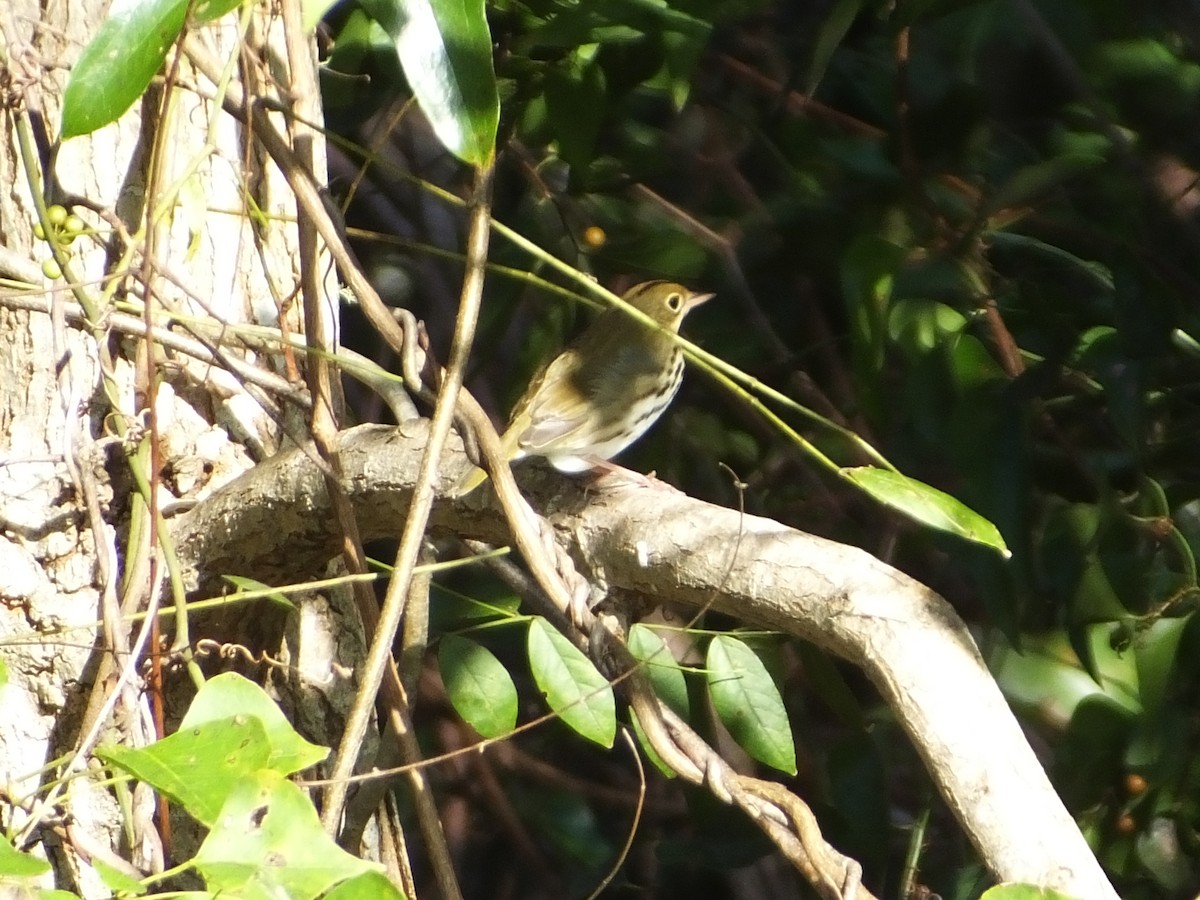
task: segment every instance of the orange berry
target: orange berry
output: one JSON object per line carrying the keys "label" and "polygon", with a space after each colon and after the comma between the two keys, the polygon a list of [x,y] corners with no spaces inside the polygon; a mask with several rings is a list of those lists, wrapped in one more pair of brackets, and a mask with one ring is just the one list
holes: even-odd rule
{"label": "orange berry", "polygon": [[604,229],[596,225],[592,225],[585,229],[582,236],[584,244],[591,250],[597,250],[603,247],[607,240],[607,235]]}

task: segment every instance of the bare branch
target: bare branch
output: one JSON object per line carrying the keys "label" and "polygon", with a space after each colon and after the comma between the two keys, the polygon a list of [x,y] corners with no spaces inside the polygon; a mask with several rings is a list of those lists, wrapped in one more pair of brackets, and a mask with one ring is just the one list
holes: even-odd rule
{"label": "bare branch", "polygon": [[[1055,793],[982,660],[967,629],[949,605],[932,591],[862,551],[802,533],[769,520],[700,502],[678,493],[641,486],[589,489],[532,465],[522,467],[522,484],[584,568],[603,573],[609,586],[684,605],[700,605],[717,595],[713,606],[750,623],[776,628],[804,638],[864,668],[909,733],[941,791],[991,870],[1002,880],[1028,882],[1091,898],[1116,897],[1070,816]],[[192,584],[208,583],[222,572],[251,572],[263,579],[295,580],[336,553],[321,477],[302,452],[272,458],[205,501],[175,523],[180,555],[191,565]],[[421,420],[395,427],[363,426],[340,436],[346,489],[357,508],[364,537],[394,533],[394,522],[406,510],[429,427]],[[485,494],[435,505],[431,527],[492,542],[508,540],[503,517]],[[443,456],[441,490],[448,490],[466,463],[455,445]],[[741,528],[740,556],[729,570],[726,554]]]}

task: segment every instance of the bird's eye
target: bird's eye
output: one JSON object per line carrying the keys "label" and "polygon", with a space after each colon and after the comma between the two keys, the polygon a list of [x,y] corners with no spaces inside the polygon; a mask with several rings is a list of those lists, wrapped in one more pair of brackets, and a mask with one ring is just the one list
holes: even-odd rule
{"label": "bird's eye", "polygon": [[677,293],[672,293],[666,297],[666,306],[673,312],[678,312],[682,306],[683,298],[681,294]]}

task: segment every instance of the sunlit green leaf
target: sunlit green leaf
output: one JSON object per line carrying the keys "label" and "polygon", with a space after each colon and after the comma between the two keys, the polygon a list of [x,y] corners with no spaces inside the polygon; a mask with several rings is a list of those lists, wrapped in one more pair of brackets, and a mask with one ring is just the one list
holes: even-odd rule
{"label": "sunlit green leaf", "polygon": [[[103,22],[73,68],[63,98],[62,135],[64,139],[89,133],[116,120],[144,93],[152,78],[161,68],[169,49],[177,40],[189,9],[189,0],[115,0]],[[238,7],[242,0],[199,0],[191,10],[197,21],[211,21]]]}
{"label": "sunlit green leaf", "polygon": [[237,780],[265,769],[270,754],[265,729],[260,719],[246,716],[219,721],[212,721],[185,728],[146,747],[133,749],[118,745],[103,745],[96,750],[96,755],[105,762],[130,774],[171,798],[203,824],[212,827]]}
{"label": "sunlit green leaf", "polygon": [[239,8],[247,0],[197,0],[191,10],[193,16],[196,21],[201,23],[214,21],[227,13]]}
{"label": "sunlit green leaf", "polygon": [[1007,559],[1011,555],[998,529],[990,521],[976,513],[948,494],[900,473],[874,467],[841,468],[840,473],[879,501],[920,523],[996,549]]}
{"label": "sunlit green leaf", "polygon": [[562,721],[584,737],[606,747],[611,747],[616,735],[615,700],[610,685],[585,655],[544,619],[536,618],[530,622],[528,641],[528,655],[533,676],[551,709],[560,715]]}
{"label": "sunlit green leaf", "polygon": [[236,779],[230,786],[228,799],[219,812],[220,827],[211,831],[193,860],[211,890],[250,898],[286,897],[290,900],[312,900],[339,882],[372,871],[379,871],[380,867],[353,856],[338,847],[324,831],[312,803],[301,789],[275,772],[264,771]]}
{"label": "sunlit green leaf", "polygon": [[511,677],[503,665],[490,650],[471,640],[455,635],[447,635],[441,640],[438,653],[439,669],[449,698],[455,709],[483,737],[496,737],[509,732],[515,727],[518,710],[518,694]]}
{"label": "sunlit green leaf", "polygon": [[713,704],[722,722],[739,745],[756,759],[779,770],[794,775],[796,771],[795,747],[787,714],[777,687],[760,659],[745,643],[729,635],[718,635],[710,643],[706,660],[706,676]]}
{"label": "sunlit green leaf", "polygon": [[185,0],[117,0],[72,70],[63,98],[62,135],[64,139],[89,133],[116,120],[143,94],[151,79],[161,68],[167,52],[176,39],[183,25],[188,4]]}
{"label": "sunlit green leaf", "polygon": [[1052,889],[1020,884],[1002,884],[986,890],[979,900],[1080,900]]}
{"label": "sunlit green leaf", "polygon": [[328,749],[308,742],[298,734],[274,701],[258,685],[235,673],[229,672],[215,676],[206,682],[193,700],[180,726],[181,730],[200,724],[235,717],[254,716],[262,723],[266,733],[269,751],[267,766],[283,775],[292,774],[323,760],[328,756]]}
{"label": "sunlit green leaf", "polygon": [[49,863],[30,854],[17,851],[7,839],[0,837],[0,876],[19,878],[27,878],[37,876],[49,871],[51,867]]}
{"label": "sunlit green leaf", "polygon": [[493,156],[499,117],[499,101],[492,59],[492,43],[483,0],[372,0],[367,5],[393,39],[402,68],[417,101],[439,139],[455,155],[472,165],[485,165]]}
{"label": "sunlit green leaf", "polygon": [[404,896],[401,890],[382,873],[374,871],[360,873],[342,882],[325,894],[323,900],[401,900]]}

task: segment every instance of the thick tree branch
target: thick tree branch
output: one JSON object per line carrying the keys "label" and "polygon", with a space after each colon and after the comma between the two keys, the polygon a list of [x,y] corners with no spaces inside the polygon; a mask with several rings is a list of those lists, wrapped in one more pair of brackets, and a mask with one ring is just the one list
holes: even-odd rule
{"label": "thick tree branch", "polygon": [[[610,587],[695,607],[708,603],[749,623],[772,627],[804,638],[862,667],[904,724],[947,801],[990,868],[1002,880],[1028,882],[1099,900],[1116,896],[1038,763],[960,619],[942,597],[862,551],[804,534],[770,520],[738,514],[665,489],[631,485],[587,492],[575,481],[526,465],[520,474],[529,496],[554,524],[567,547],[586,569],[601,573]],[[278,583],[303,579],[337,551],[320,474],[302,452],[293,452],[270,459],[179,518],[176,528],[180,556],[191,565],[192,585],[209,584],[221,573],[242,573]],[[364,426],[341,436],[346,490],[355,503],[364,537],[393,534],[397,517],[404,514],[428,432],[426,422],[414,421],[396,428]],[[506,541],[504,518],[483,493],[435,506],[430,527],[492,542]],[[467,462],[455,445],[443,458],[441,488],[448,491]]]}

